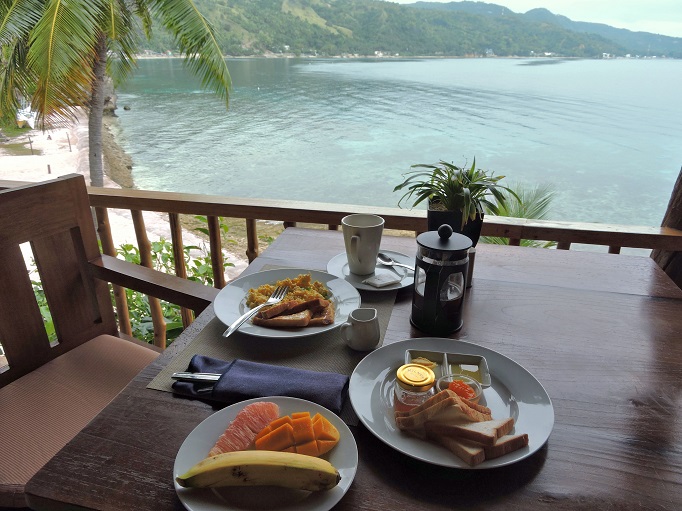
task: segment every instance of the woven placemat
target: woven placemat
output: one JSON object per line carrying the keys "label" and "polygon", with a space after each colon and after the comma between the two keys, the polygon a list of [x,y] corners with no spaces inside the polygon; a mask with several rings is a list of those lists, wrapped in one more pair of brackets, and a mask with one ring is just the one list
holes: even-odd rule
{"label": "woven placemat", "polygon": [[[172,373],[186,370],[191,359],[196,353],[227,361],[235,359],[241,359],[264,363],[325,372],[335,372],[341,374],[350,375],[360,361],[367,353],[355,351],[348,347],[340,334],[339,328],[309,337],[289,339],[270,339],[250,336],[237,332],[226,339],[221,336],[226,327],[220,320],[214,317],[189,345],[172,360],[149,384],[147,388],[163,391],[172,392]],[[384,338],[397,293],[393,291],[360,292],[362,307],[372,307],[377,309],[381,335],[380,345]],[[347,399],[340,417],[349,425],[357,425],[358,419],[350,405],[351,400]]]}

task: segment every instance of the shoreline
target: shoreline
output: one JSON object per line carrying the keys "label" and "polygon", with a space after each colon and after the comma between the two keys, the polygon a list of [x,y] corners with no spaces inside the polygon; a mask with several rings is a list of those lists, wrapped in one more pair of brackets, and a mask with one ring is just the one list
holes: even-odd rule
{"label": "shoreline", "polygon": [[[84,176],[89,187],[89,164],[88,129],[87,118],[83,111],[78,111],[77,120],[68,127],[41,132],[34,129],[12,137],[6,142],[0,142],[0,179],[17,181],[38,182],[52,179],[65,175],[76,173]],[[112,128],[116,118],[104,116],[103,122],[104,188],[134,188],[133,167],[133,160],[116,141]],[[110,227],[115,246],[119,247],[124,244],[132,244],[138,246],[130,210],[109,209]],[[168,215],[154,212],[144,212],[143,216],[148,237],[153,242],[161,238],[171,239]],[[247,258],[223,249],[224,257],[235,266],[225,268],[226,279],[230,280],[239,275],[248,264]],[[183,226],[183,245],[201,247],[208,253],[207,241]]]}
{"label": "shoreline", "polygon": [[112,131],[112,125],[117,122],[115,117],[105,115],[103,118],[102,134],[103,156],[105,172],[110,178],[122,188],[134,188],[133,167],[133,159],[118,143],[115,135]]}

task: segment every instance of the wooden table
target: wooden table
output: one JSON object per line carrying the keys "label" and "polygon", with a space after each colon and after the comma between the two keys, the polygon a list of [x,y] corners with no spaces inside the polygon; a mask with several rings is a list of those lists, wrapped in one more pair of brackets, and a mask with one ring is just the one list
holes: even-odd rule
{"label": "wooden table", "polygon": [[[506,467],[481,471],[443,469],[406,457],[382,443],[361,425],[352,429],[358,444],[360,462],[354,482],[335,510],[499,509],[503,510],[554,509],[682,509],[682,303],[682,293],[649,258],[629,256],[483,245],[478,244],[473,285],[466,300],[463,329],[452,337],[482,344],[519,362],[541,382],[554,402],[555,426],[547,444],[530,458]],[[201,402],[175,398],[169,393],[145,389],[150,380],[215,316],[210,308],[155,362],[148,367],[87,427],[31,480],[27,489],[34,508],[52,510],[76,507],[90,509],[162,510],[183,509],[173,489],[172,468],[178,448],[191,430],[215,410]],[[344,250],[340,232],[287,229],[246,271],[251,273],[268,264],[324,269],[328,260]],[[424,335],[409,326],[410,290],[399,292],[384,343]],[[414,238],[384,237],[382,248],[416,254]]]}

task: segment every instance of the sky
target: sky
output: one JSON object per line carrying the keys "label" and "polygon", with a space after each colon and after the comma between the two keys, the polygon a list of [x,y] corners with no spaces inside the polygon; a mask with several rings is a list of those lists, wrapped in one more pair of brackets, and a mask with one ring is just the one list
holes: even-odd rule
{"label": "sky", "polygon": [[[574,21],[581,21],[603,23],[618,28],[623,28],[634,31],[642,31],[682,38],[682,0],[488,0],[485,2],[504,6],[516,13],[524,13],[531,9],[543,7],[555,14],[563,15]],[[402,4],[413,3],[417,0],[387,0],[392,2]],[[448,2],[452,0],[429,0],[427,1]]]}

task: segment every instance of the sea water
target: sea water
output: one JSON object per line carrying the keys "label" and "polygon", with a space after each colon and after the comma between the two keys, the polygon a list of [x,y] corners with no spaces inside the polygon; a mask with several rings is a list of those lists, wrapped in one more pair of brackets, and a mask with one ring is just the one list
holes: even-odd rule
{"label": "sea water", "polygon": [[682,77],[682,60],[432,59],[401,60],[323,59],[228,59],[233,85],[229,109],[185,70],[180,59],[141,60],[137,72],[118,92],[120,129],[116,137],[134,160],[133,177],[138,189],[396,207],[400,194],[392,191],[413,164],[445,160],[462,165],[475,159],[478,166],[506,176],[503,182],[529,184],[550,183],[558,192],[551,209],[550,219],[659,226],[682,163],[682,102],[678,93]]}

